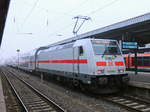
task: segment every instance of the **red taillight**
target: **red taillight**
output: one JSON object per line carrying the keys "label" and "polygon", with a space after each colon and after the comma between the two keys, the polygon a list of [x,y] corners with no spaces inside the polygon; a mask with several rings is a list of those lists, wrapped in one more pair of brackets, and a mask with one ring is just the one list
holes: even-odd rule
{"label": "red taillight", "polygon": [[[96,62],[96,65],[99,66],[114,66],[114,63],[112,62]],[[115,62],[115,66],[124,66],[124,62],[120,62],[122,61],[118,62]]]}
{"label": "red taillight", "polygon": [[96,62],[96,65],[99,66],[106,66],[106,62]]}
{"label": "red taillight", "polygon": [[122,62],[115,62],[115,65],[118,66],[124,66],[124,63]]}

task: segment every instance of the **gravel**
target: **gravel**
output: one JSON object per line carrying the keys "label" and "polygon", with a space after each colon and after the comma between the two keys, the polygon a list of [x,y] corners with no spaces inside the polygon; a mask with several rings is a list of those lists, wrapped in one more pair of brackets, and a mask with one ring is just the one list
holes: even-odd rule
{"label": "gravel", "polygon": [[[67,112],[130,112],[122,108],[107,102],[93,96],[90,96],[87,91],[85,92],[84,93],[78,90],[74,90],[65,86],[59,84],[53,83],[49,81],[43,81],[41,82],[40,78],[26,73],[15,70],[14,71],[18,76],[22,78],[26,81],[32,85],[37,89],[43,93],[51,99],[58,104],[63,108],[67,110]],[[6,68],[9,69],[13,69],[11,68]]]}

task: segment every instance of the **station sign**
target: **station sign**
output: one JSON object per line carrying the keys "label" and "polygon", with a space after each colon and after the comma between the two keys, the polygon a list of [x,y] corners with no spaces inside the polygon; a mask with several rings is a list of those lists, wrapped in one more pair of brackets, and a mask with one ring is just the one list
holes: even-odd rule
{"label": "station sign", "polygon": [[138,46],[137,42],[122,42],[122,48],[125,49],[137,49],[138,47]]}

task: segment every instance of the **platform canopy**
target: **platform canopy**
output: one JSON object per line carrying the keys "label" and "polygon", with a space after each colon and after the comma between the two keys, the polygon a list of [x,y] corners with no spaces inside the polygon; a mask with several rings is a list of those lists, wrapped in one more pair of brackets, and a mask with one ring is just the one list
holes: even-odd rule
{"label": "platform canopy", "polygon": [[123,21],[117,23],[104,27],[88,32],[69,39],[64,40],[54,44],[59,44],[66,43],[70,41],[71,41],[84,38],[93,38],[110,39],[126,41],[134,41],[138,42],[139,45],[142,46],[146,44],[150,43],[150,13],[146,13],[148,14],[141,15],[137,17],[136,17]]}
{"label": "platform canopy", "polygon": [[3,35],[5,24],[8,11],[10,0],[0,0],[0,46],[1,44]]}
{"label": "platform canopy", "polygon": [[82,35],[89,35],[93,36],[97,38],[105,38],[118,40],[127,41],[134,41],[138,42],[139,45],[142,45],[150,43],[150,13],[149,13],[133,18],[117,23],[113,24],[109,26],[104,27],[93,31],[94,32],[89,32]]}

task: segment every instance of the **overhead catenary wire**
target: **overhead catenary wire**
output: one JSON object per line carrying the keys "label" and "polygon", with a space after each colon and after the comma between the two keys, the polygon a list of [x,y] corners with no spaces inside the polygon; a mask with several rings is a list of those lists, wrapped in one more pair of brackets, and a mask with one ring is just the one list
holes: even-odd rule
{"label": "overhead catenary wire", "polygon": [[[88,0],[85,0],[79,4],[75,9],[73,9],[67,13],[62,13],[66,15],[67,14],[69,16],[74,16],[70,14],[70,13],[84,5],[86,3],[87,3]],[[46,13],[47,12],[50,10],[46,9]],[[49,23],[48,20],[47,18],[47,23]],[[48,26],[47,24],[46,28]],[[42,28],[43,29],[46,27]],[[68,25],[67,24],[67,26],[68,26]]]}
{"label": "overhead catenary wire", "polygon": [[85,15],[92,15],[98,12],[99,12],[104,9],[112,5],[118,1],[120,0],[113,0],[113,1],[109,3],[104,5],[104,6],[97,8],[97,9],[90,12]]}
{"label": "overhead catenary wire", "polygon": [[[15,13],[12,19],[14,25],[16,29],[15,33],[16,31],[18,34],[19,30],[19,25],[18,27],[16,19],[16,15]],[[15,0],[13,1],[11,1],[12,10],[15,11],[16,6],[14,4],[17,2]]]}
{"label": "overhead catenary wire", "polygon": [[[90,15],[91,16],[92,14],[95,14],[96,12],[99,12],[101,10],[108,7],[118,1],[118,0],[113,0],[113,1],[99,8],[88,13],[88,16],[87,16],[87,14],[86,15],[87,17]],[[77,20],[76,21],[74,28],[73,28],[73,32],[74,34],[77,35],[77,33],[85,21],[84,19],[83,22],[81,24],[78,29],[76,29],[77,24],[79,20],[78,19],[79,19],[79,17],[82,17],[82,16],[78,16],[76,17]],[[89,17],[91,19],[91,17]],[[75,30],[76,29],[76,30]]]}
{"label": "overhead catenary wire", "polygon": [[23,26],[31,15],[34,10],[35,9],[37,5],[40,0],[36,0],[33,6],[30,10],[22,23],[21,27],[23,27]]}
{"label": "overhead catenary wire", "polygon": [[71,13],[79,9],[80,9],[80,7],[86,4],[89,0],[84,0],[84,1],[80,3],[80,4],[70,11],[67,13]]}
{"label": "overhead catenary wire", "polygon": [[[33,12],[35,8],[36,8],[39,1],[40,0],[36,0],[34,3],[34,5],[31,4],[23,0],[23,2],[29,5],[32,5],[32,7],[28,13],[20,26],[21,29],[24,25],[25,23],[26,25],[26,21],[29,19]],[[75,10],[79,8],[85,4],[88,0],[85,0],[79,4],[76,8]],[[71,17],[74,15],[69,14],[71,13],[59,12],[55,11],[55,12],[60,13],[64,15],[66,15]],[[38,6],[38,9],[47,10],[45,11],[49,12],[49,9],[41,7]],[[14,17],[14,20],[16,21],[16,17]],[[47,22],[47,27],[48,25],[48,20],[46,20]],[[74,11],[74,9],[70,11],[70,12]],[[19,32],[19,28],[17,28],[18,30]],[[44,29],[43,27],[42,29]],[[15,23],[15,22],[14,22],[14,23]]]}
{"label": "overhead catenary wire", "polygon": [[[23,22],[22,21],[22,25],[20,27],[21,29],[24,25],[25,23],[26,25],[26,21],[29,19],[33,12],[35,8],[36,6],[37,8],[37,5],[39,1],[40,0],[36,0],[34,3],[34,5],[32,5],[32,7],[28,14],[26,16]],[[85,4],[88,0],[84,0],[83,2],[79,4],[75,10]],[[74,16],[68,13],[66,13],[62,12],[64,13],[58,12],[64,15],[67,15],[71,17],[72,16]],[[45,10],[48,12],[50,11],[46,8],[40,7],[38,5],[38,8]],[[47,22],[47,26],[45,27],[48,27],[49,21],[48,23],[48,19],[45,21]],[[27,3],[29,2],[23,1],[24,2],[30,5],[32,4]],[[71,12],[74,11],[73,9]],[[44,29],[43,27],[42,29]]]}
{"label": "overhead catenary wire", "polygon": [[[67,16],[73,16],[73,15],[65,12],[53,10],[54,9],[49,9],[44,7],[38,6],[36,4],[36,7],[40,10],[48,11],[50,14],[52,12],[60,14]],[[28,5],[33,6],[32,4],[27,2],[27,1],[22,0],[22,2],[23,2]]]}
{"label": "overhead catenary wire", "polygon": [[57,32],[59,35],[58,31],[62,31],[63,29],[63,31],[70,27],[72,27],[72,24],[74,23],[71,23],[65,26],[60,28],[54,32],[53,32],[49,34],[48,35],[48,36],[55,35]]}
{"label": "overhead catenary wire", "polygon": [[[90,16],[98,12],[103,9],[108,7],[117,2],[119,0],[113,0],[113,1],[97,9],[92,11],[85,15],[88,15],[87,18],[90,14]],[[85,21],[84,19],[83,21],[77,30],[74,29],[76,28],[78,21],[78,17],[77,20],[73,29],[73,33],[77,36],[77,33]],[[90,17],[89,17],[90,19],[92,18]]]}
{"label": "overhead catenary wire", "polygon": [[[40,0],[36,0],[33,6],[32,4],[31,4],[26,1],[23,0],[21,1],[28,5],[32,6],[31,10],[29,12],[26,16],[24,20],[20,26],[20,28],[17,28],[17,32],[19,32],[19,29],[23,27],[24,25],[25,23],[26,25],[26,21],[29,19],[35,8],[36,7],[38,7],[38,9],[46,11],[47,15],[46,24],[47,25],[42,28],[43,30],[47,27],[48,27],[49,24],[48,15],[49,14],[51,13],[50,9],[44,7],[38,6],[37,5],[39,1]],[[65,13],[66,12],[60,12],[53,10],[51,11],[57,13],[67,16],[72,17],[73,15]],[[14,22],[15,24],[17,20],[16,19],[16,15],[13,19],[13,21],[16,21]],[[53,19],[56,20],[56,18]],[[40,31],[41,33],[41,30]]]}
{"label": "overhead catenary wire", "polygon": [[[70,15],[70,13],[79,8],[87,2],[89,0],[85,0],[77,6],[76,9],[74,9],[67,13],[68,14]],[[66,28],[68,28],[69,25],[70,26],[72,23],[68,25],[67,24],[67,27],[64,27],[59,30]],[[54,33],[53,32],[53,34],[54,34]]]}
{"label": "overhead catenary wire", "polygon": [[[113,0],[113,1],[95,10],[91,11],[91,12],[87,13],[87,15],[92,15],[98,12],[100,12],[100,10],[102,10],[110,6],[119,0]],[[26,22],[28,19],[30,17],[36,6],[37,7],[37,4],[38,4],[39,0],[36,0],[33,6],[29,12],[24,20],[23,24],[21,26],[23,26]],[[83,2],[77,6],[77,8],[75,9],[76,10],[76,9],[79,9],[80,7],[83,6],[84,4],[87,3],[88,0],[85,0]],[[42,29],[45,29],[45,27],[48,27],[49,26],[49,20],[48,19],[46,21],[47,23],[46,23],[47,25],[43,28]],[[49,9],[46,8],[42,8],[43,10],[46,10],[48,14],[49,13]],[[68,13],[65,13],[65,14],[67,14],[67,15],[72,15]],[[71,12],[74,11],[73,9]],[[38,7],[40,7],[41,8],[39,5]],[[41,33],[41,30],[40,30]],[[56,25],[56,26],[58,26]],[[64,13],[63,14],[64,14]],[[67,27],[66,27],[67,28]],[[48,28],[47,28],[48,29]],[[62,31],[62,30],[61,31]]]}

